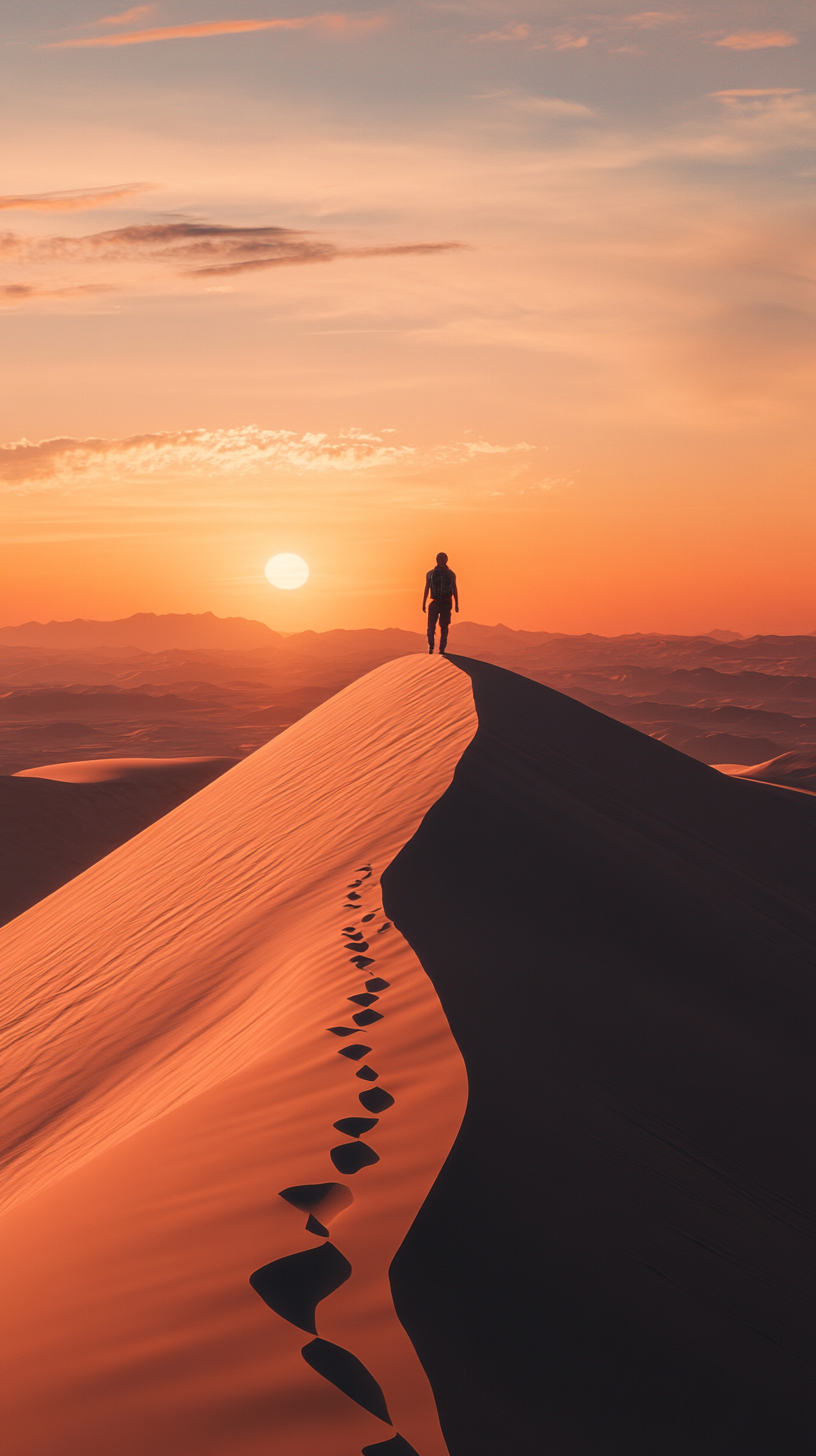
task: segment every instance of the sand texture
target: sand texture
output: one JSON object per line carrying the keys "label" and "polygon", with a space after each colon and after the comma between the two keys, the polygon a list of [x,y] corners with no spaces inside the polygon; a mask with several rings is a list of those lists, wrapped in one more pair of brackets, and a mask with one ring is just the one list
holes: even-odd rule
{"label": "sand texture", "polygon": [[[433,980],[468,1069],[468,1111],[450,1158],[391,1270],[396,1306],[429,1373],[452,1456],[494,1456],[503,1450],[589,1456],[810,1456],[816,1447],[812,1290],[814,972],[816,936],[813,817],[807,795],[750,788],[550,690],[487,664],[453,658],[472,678],[480,726],[448,789],[383,877],[385,905]],[[438,851],[447,847],[441,887]]]}
{"label": "sand texture", "polygon": [[378,873],[415,832],[425,812],[440,797],[477,726],[469,678],[445,662],[415,657],[392,663],[352,686],[7,927],[3,939],[10,1031],[5,1055],[7,1168],[5,1176],[5,1447],[16,1456],[144,1455],[249,1456],[349,1456],[399,1435],[424,1456],[444,1456],[429,1382],[393,1309],[386,1271],[455,1139],[467,1099],[464,1067],[433,988],[407,944],[382,915]]}

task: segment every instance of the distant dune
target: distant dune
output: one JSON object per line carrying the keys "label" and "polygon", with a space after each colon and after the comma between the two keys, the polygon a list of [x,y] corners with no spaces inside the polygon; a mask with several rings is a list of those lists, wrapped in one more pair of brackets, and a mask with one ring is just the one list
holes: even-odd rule
{"label": "distant dune", "polygon": [[326,1456],[495,1456],[506,1451],[582,1456],[813,1456],[816,1430],[802,1298],[811,1189],[814,905],[811,796],[750,788],[560,693],[484,662],[414,655],[374,670],[7,927],[3,934],[9,1018],[5,1246],[6,1441],[15,1456],[177,1456]]}
{"label": "distant dune", "polygon": [[188,759],[109,759],[62,763],[0,777],[0,808],[4,829],[0,845],[0,924],[14,918],[154,822],[235,764],[235,758],[196,758]]}
{"label": "distant dune", "polygon": [[756,763],[748,767],[741,764],[725,763],[714,765],[721,770],[729,773],[734,777],[766,782],[816,793],[816,751],[800,751],[786,753],[761,763]]}

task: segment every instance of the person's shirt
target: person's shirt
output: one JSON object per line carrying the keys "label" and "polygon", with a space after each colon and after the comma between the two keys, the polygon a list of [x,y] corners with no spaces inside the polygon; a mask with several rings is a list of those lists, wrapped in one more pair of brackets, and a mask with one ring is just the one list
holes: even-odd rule
{"label": "person's shirt", "polygon": [[452,600],[456,589],[456,575],[449,567],[436,566],[426,573],[426,587],[432,600],[445,602]]}

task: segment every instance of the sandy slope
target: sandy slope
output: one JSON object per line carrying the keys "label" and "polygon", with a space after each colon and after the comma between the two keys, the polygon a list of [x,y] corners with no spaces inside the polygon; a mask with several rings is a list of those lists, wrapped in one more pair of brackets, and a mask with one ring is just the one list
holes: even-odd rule
{"label": "sandy slope", "polygon": [[[444,1452],[428,1383],[391,1305],[386,1268],[448,1153],[467,1096],[463,1065],[432,988],[412,952],[393,928],[366,940],[371,965],[358,970],[339,932],[344,925],[382,926],[377,877],[445,788],[476,727],[470,681],[446,662],[413,657],[391,663],[352,686],[6,928],[4,959],[11,1030],[5,1055],[8,1211],[1,1220],[6,1272],[6,1447],[15,1456],[151,1455],[350,1456],[393,1431],[308,1367],[299,1352],[312,1338],[268,1308],[247,1283],[254,1270],[291,1254],[327,1246],[304,1228],[306,1215],[277,1195],[293,1185],[339,1182],[355,1196],[332,1228],[333,1243],[352,1264],[353,1274],[317,1311],[319,1336],[357,1355],[381,1385],[397,1429],[425,1456]],[[338,1173],[328,1149],[355,1141],[333,1130],[334,1120],[363,1112],[358,1095],[383,1086],[397,1099],[366,1137],[382,1161],[351,1176]],[[385,1017],[360,1033],[349,1018],[360,1013],[349,1000],[373,974],[390,982],[375,1005]],[[370,1046],[376,1082],[355,1078],[357,1063],[339,1054],[352,1040]],[[359,879],[367,923],[344,907],[349,885]],[[326,1031],[336,1024],[354,1028],[349,1040]]]}
{"label": "sandy slope", "polygon": [[[451,1456],[496,1456],[501,1451],[581,1456],[811,1456],[816,1448],[815,1360],[808,1314],[812,1253],[813,1060],[816,941],[812,799],[780,789],[754,790],[545,687],[484,663],[453,657],[472,678],[480,727],[446,792],[383,877],[385,904],[433,980],[468,1068],[468,1114],[444,1169],[391,1270],[395,1301],[432,1381]],[[438,846],[446,846],[444,894],[439,898]]]}
{"label": "sandy slope", "polygon": [[61,763],[0,777],[0,816],[4,828],[0,844],[0,924],[14,918],[171,810],[235,764],[235,758],[206,758],[176,759],[108,759]]}

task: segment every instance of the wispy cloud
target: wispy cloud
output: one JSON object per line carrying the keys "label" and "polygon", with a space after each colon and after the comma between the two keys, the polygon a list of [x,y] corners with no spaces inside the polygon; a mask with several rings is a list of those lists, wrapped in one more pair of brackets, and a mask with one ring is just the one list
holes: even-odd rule
{"label": "wispy cloud", "polygon": [[553,49],[558,50],[565,50],[586,48],[589,44],[589,37],[585,35],[576,35],[572,32],[564,31],[558,31],[552,37],[550,43]]}
{"label": "wispy cloud", "polygon": [[500,102],[518,112],[549,118],[580,119],[593,118],[596,114],[591,108],[581,103],[557,97],[532,95],[510,91],[486,94],[482,99]]}
{"label": "wispy cloud", "polygon": [[622,24],[644,29],[654,29],[669,24],[676,23],[686,18],[682,12],[645,11],[624,16]]}
{"label": "wispy cloud", "polygon": [[133,7],[123,12],[113,15],[103,17],[91,23],[96,26],[130,24],[144,19],[156,9],[155,4],[146,4]]}
{"label": "wispy cloud", "polygon": [[470,40],[475,43],[482,42],[494,42],[499,43],[517,41],[527,39],[532,35],[532,28],[527,22],[510,22],[502,28],[470,36]]}
{"label": "wispy cloud", "polygon": [[798,38],[785,31],[762,32],[758,31],[741,31],[726,36],[713,42],[719,46],[739,51],[745,51],[769,48],[784,48],[798,44]]}
{"label": "wispy cloud", "polygon": [[0,286],[0,299],[11,303],[28,301],[41,298],[66,298],[96,294],[109,291],[107,285],[94,284],[76,285],[59,288],[39,288],[33,285],[17,284],[5,284]]}
{"label": "wispy cloud", "polygon": [[192,276],[233,275],[299,263],[303,264],[331,262],[340,259],[368,258],[413,255],[426,255],[459,249],[466,246],[456,241],[430,244],[387,245],[357,248],[336,248],[330,244],[305,245],[298,256],[288,253],[282,256],[270,255],[241,262],[209,265],[192,270]]}
{"label": "wispy cloud", "polygon": [[743,99],[791,96],[801,94],[802,88],[795,88],[771,87],[767,88],[731,88],[708,93],[709,95],[726,103]]}
{"label": "wispy cloud", "polygon": [[421,471],[435,467],[466,464],[480,456],[526,452],[535,448],[524,442],[502,447],[480,439],[421,448],[387,442],[380,435],[353,428],[335,435],[320,432],[299,434],[288,430],[270,431],[252,425],[237,429],[195,430],[138,435],[121,439],[84,439],[58,438],[32,443],[26,440],[0,446],[0,479],[7,481],[6,490],[24,494],[37,489],[69,488],[128,476],[145,478],[161,475],[197,477],[203,474],[243,476],[272,471],[298,475],[359,472],[399,466]]}
{"label": "wispy cloud", "polygon": [[134,197],[155,189],[156,184],[146,183],[132,183],[100,188],[80,189],[25,195],[10,195],[0,196],[0,210],[18,210],[54,212],[95,210]]}
{"label": "wispy cloud", "polygon": [[107,48],[183,39],[194,39],[225,35],[274,30],[298,31],[313,28],[345,33],[371,31],[385,25],[385,17],[375,14],[327,13],[308,16],[202,22],[94,37],[75,38],[46,44],[45,49],[86,48]]}
{"label": "wispy cloud", "polygon": [[[0,291],[0,297],[10,304],[40,297],[58,297],[69,292],[61,280],[49,276],[30,282],[30,269],[93,267],[108,270],[109,280],[84,286],[81,291],[94,292],[104,288],[134,286],[145,276],[139,265],[161,264],[163,273],[191,279],[236,276],[275,268],[330,263],[344,259],[434,255],[466,247],[462,242],[449,241],[344,247],[326,239],[292,229],[276,227],[234,227],[202,223],[160,223],[134,225],[81,236],[25,237],[11,233],[0,234],[0,258],[24,270],[24,276]],[[125,277],[115,270],[127,264]],[[143,280],[156,286],[155,275]]]}

